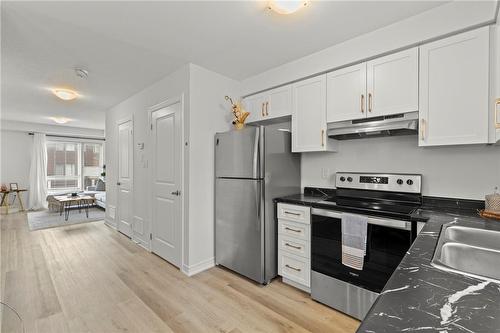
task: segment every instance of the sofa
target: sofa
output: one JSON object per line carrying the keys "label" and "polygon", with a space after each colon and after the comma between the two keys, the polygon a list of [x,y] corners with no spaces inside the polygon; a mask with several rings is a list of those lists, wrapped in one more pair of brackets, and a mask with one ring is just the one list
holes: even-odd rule
{"label": "sofa", "polygon": [[105,180],[101,178],[97,181],[97,182],[95,186],[88,186],[84,192],[86,194],[94,196],[97,207],[98,206],[104,209],[106,208],[106,197]]}
{"label": "sofa", "polygon": [[[88,195],[94,197],[96,206],[98,206],[105,209],[106,205],[106,199],[105,180],[101,178],[97,181],[96,186],[89,186],[83,191],[78,192],[83,195]],[[53,193],[47,196],[48,208],[52,211],[57,211],[60,209],[59,202],[54,199],[54,196],[67,195],[73,192],[73,191],[69,192]]]}

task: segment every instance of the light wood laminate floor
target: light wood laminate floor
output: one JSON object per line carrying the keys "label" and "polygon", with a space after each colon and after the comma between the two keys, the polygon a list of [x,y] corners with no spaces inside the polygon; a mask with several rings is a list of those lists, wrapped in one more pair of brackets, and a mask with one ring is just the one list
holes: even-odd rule
{"label": "light wood laminate floor", "polygon": [[[90,223],[29,232],[25,213],[1,215],[1,299],[16,308],[23,317],[27,332],[240,332],[355,332],[360,322],[309,299],[308,295],[282,283],[279,279],[275,279],[270,285],[263,287],[226,270],[216,267],[190,278],[165,261],[143,249],[124,236],[100,222]],[[9,323],[3,320],[4,332]]]}

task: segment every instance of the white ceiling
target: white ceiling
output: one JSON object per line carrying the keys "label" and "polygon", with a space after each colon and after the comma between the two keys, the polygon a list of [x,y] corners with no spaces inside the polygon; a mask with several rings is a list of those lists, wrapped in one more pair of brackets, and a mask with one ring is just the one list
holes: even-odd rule
{"label": "white ceiling", "polygon": [[[47,117],[54,116],[72,118],[71,126],[104,129],[104,111],[166,75],[187,62],[191,62],[233,78],[240,80],[354,37],[438,6],[444,2],[425,1],[313,1],[302,11],[290,16],[281,16],[266,10],[266,1],[132,2],[8,2],[2,1],[2,50],[2,119],[52,123]],[[82,94],[82,98],[71,102],[60,101],[46,89],[58,86],[74,88]],[[87,80],[78,79],[72,70],[76,66],[87,68],[90,73]]]}

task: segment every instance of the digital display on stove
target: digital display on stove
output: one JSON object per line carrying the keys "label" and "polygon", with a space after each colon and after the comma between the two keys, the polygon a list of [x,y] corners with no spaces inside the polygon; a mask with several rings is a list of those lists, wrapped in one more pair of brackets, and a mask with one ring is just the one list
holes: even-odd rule
{"label": "digital display on stove", "polygon": [[376,184],[388,184],[388,177],[372,176],[360,176],[359,182],[361,183]]}

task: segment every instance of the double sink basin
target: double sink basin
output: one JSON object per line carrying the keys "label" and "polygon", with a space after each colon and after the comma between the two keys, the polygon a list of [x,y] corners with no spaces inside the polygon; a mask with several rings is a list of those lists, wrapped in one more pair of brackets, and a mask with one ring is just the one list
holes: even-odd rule
{"label": "double sink basin", "polygon": [[500,231],[495,231],[469,227],[452,224],[445,224],[442,228],[434,255],[431,264],[437,268],[458,273],[465,275],[482,279],[489,279],[500,283]]}

